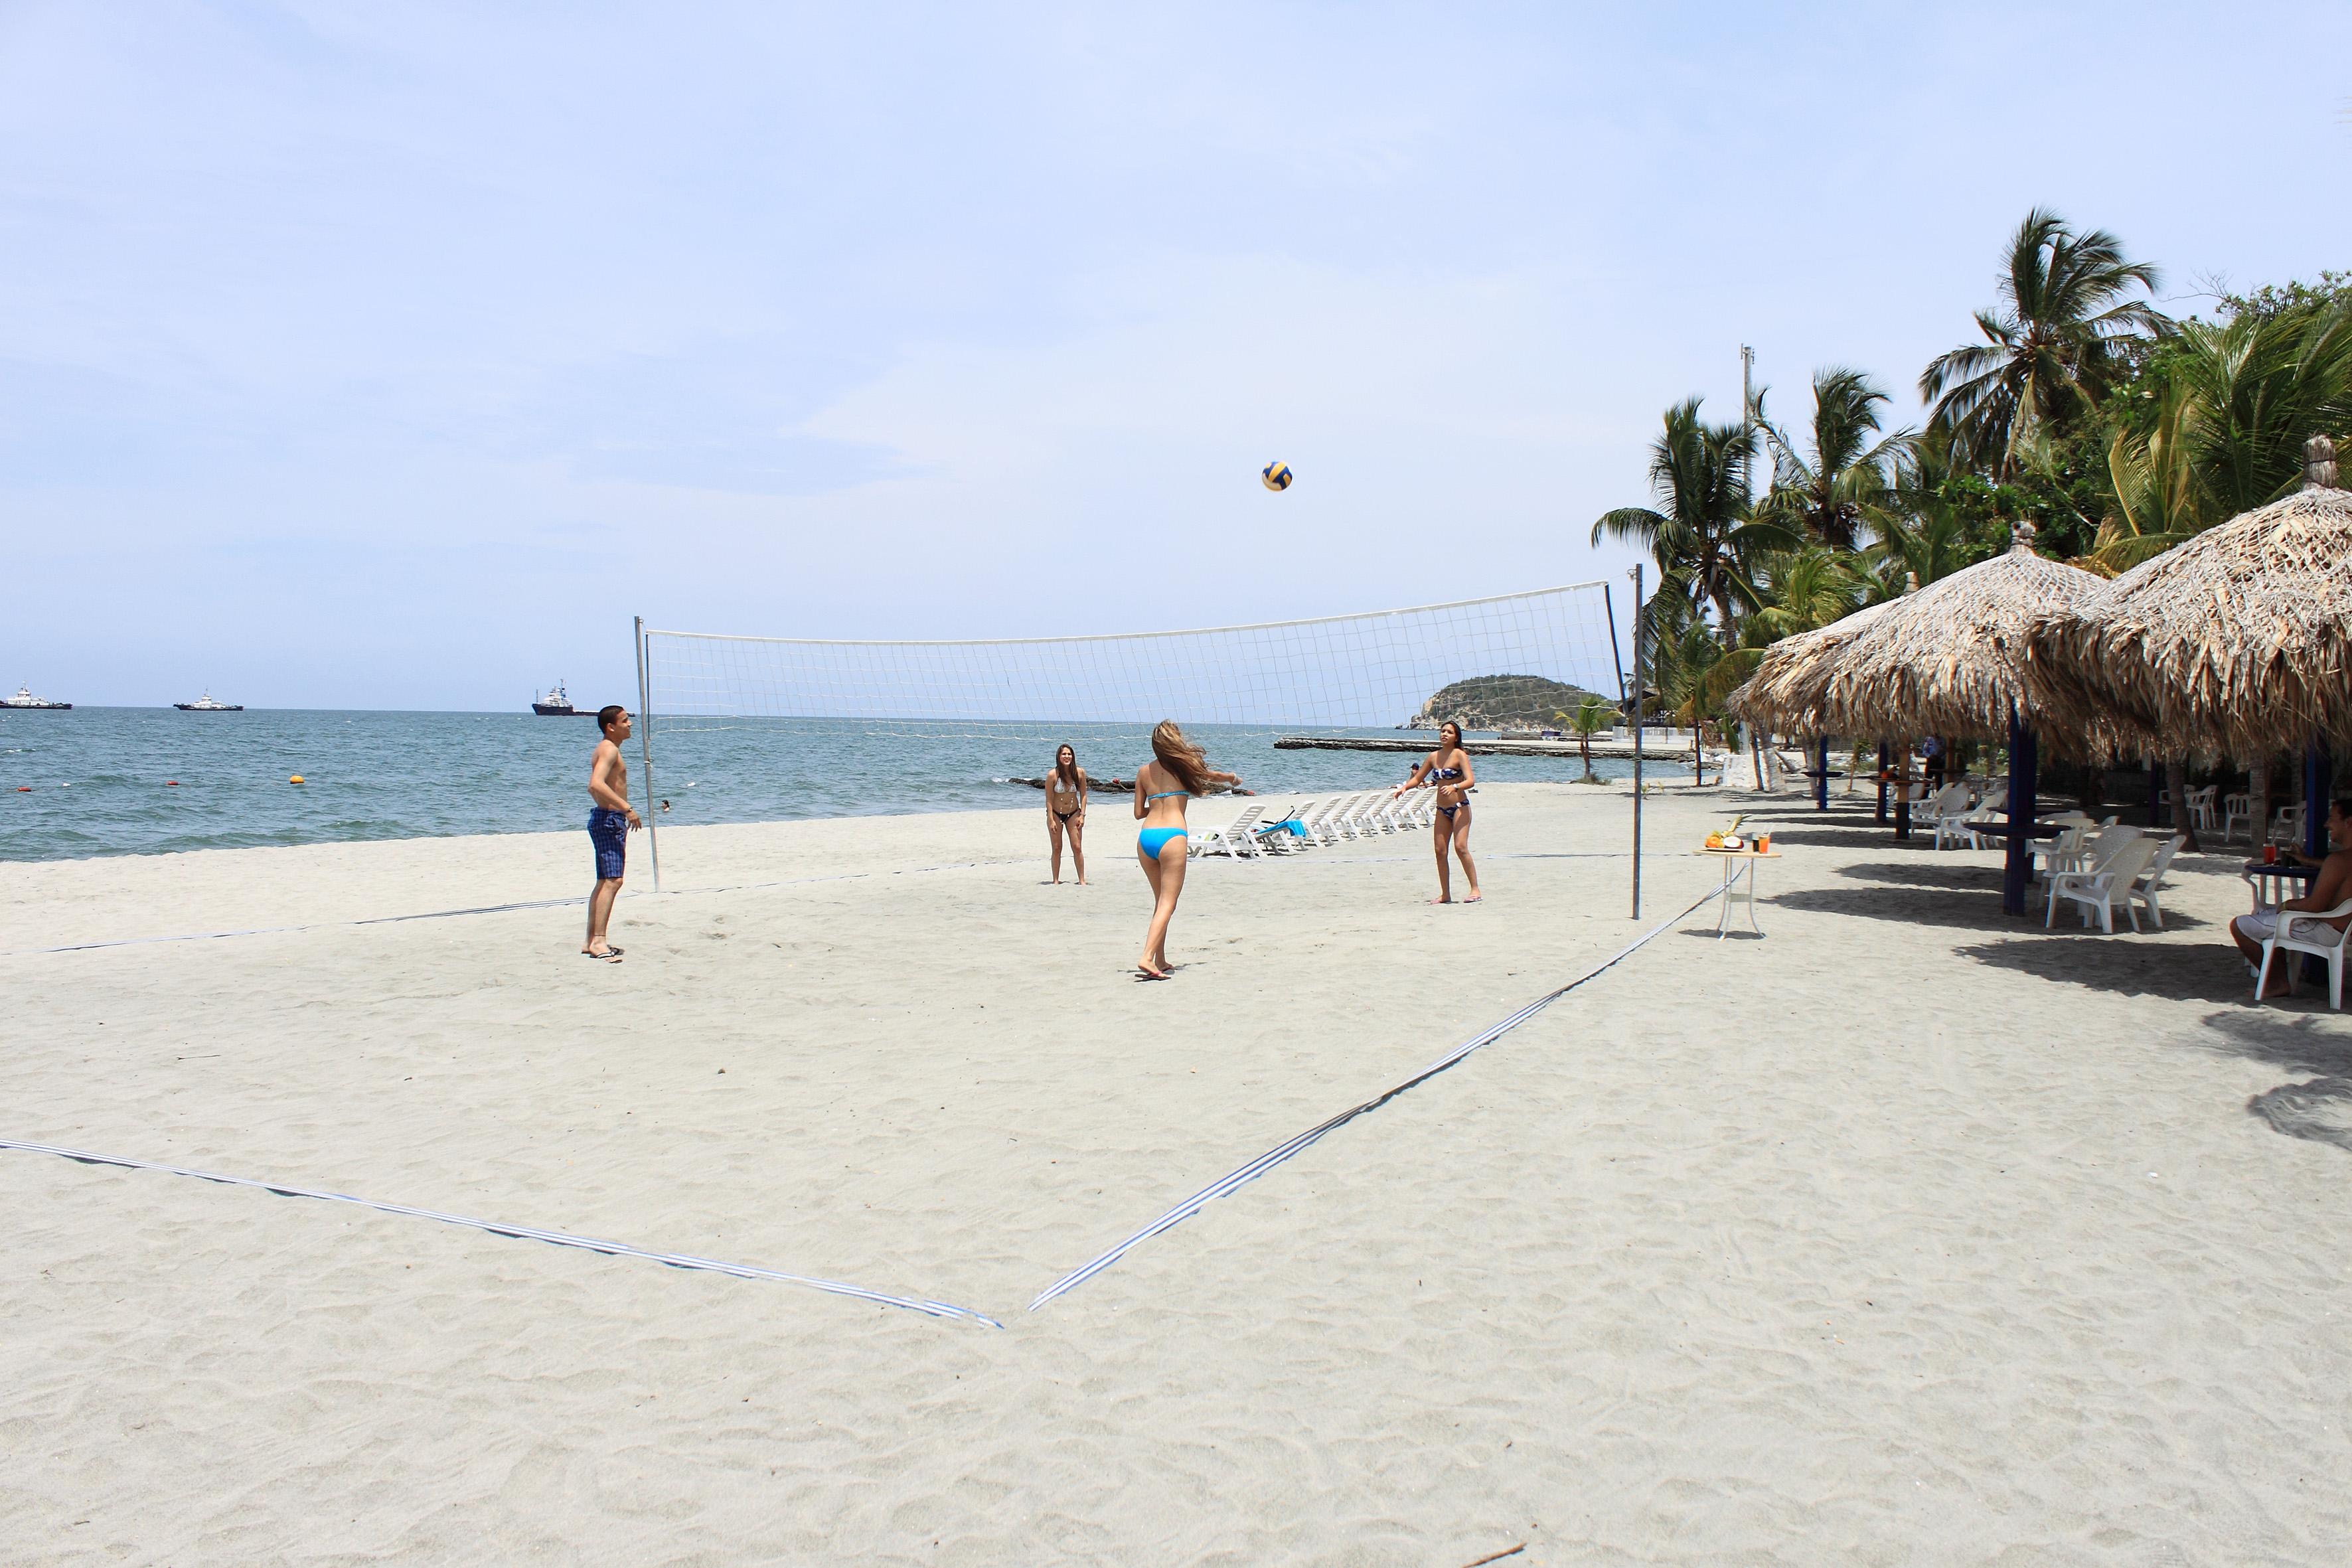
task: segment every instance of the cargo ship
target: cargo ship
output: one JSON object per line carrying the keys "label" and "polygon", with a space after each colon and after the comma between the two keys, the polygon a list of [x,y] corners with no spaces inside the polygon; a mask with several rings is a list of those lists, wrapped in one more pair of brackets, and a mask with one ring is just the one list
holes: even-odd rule
{"label": "cargo ship", "polygon": [[22,686],[14,697],[0,699],[0,708],[20,710],[70,710],[74,705],[69,702],[58,702],[37,697],[31,693],[28,687]]}

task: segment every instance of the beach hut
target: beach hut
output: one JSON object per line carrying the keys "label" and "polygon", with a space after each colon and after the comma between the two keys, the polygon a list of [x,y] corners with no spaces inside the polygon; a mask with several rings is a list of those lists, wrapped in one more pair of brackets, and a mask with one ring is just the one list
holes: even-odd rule
{"label": "beach hut", "polygon": [[2030,630],[2028,679],[2037,703],[2068,725],[2105,715],[2163,740],[2170,752],[2229,756],[2263,768],[2275,754],[2304,755],[2306,793],[2315,808],[2305,812],[2306,848],[2319,854],[2331,746],[2352,746],[2352,493],[2337,487],[2334,443],[2318,436],[2305,445],[2305,479],[2301,490],[2215,527],[2104,584],[2098,592],[2043,615]]}
{"label": "beach hut", "polygon": [[[2022,913],[2035,798],[2041,710],[2025,681],[2025,634],[2042,616],[2081,602],[2105,585],[2094,574],[2035,554],[2030,522],[2013,527],[2011,550],[1809,635],[1775,644],[1730,702],[1744,719],[1797,731],[1900,741],[1930,734],[1967,740],[2006,740],[2011,749],[2009,851],[2004,879],[2004,910]],[[2126,733],[2095,709],[2077,704],[2071,723],[2050,737],[2066,753],[2091,758],[2118,750]]]}

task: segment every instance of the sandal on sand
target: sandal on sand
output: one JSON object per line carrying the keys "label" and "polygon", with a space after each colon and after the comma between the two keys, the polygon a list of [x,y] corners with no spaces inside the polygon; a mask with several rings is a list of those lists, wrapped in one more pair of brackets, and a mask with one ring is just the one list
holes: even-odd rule
{"label": "sandal on sand", "polygon": [[609,963],[622,963],[623,956],[620,948],[608,947],[604,952],[596,952],[583,949],[582,955]]}

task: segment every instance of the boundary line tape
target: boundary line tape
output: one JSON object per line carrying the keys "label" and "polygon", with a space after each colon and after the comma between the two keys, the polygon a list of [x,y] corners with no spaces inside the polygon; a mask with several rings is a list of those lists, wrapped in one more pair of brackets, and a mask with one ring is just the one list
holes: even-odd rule
{"label": "boundary line tape", "polygon": [[1134,1233],[1051,1285],[1028,1305],[1032,1313],[1119,1261],[1134,1247],[1185,1221],[1211,1202],[1232,1194],[1360,1116],[1378,1110],[1405,1092],[1456,1066],[1473,1053],[1508,1034],[1580,985],[1608,971],[1722,893],[1718,886],[1654,927],[1593,969],[1518,1009],[1406,1079],[1264,1152],[1189,1196]]}
{"label": "boundary line tape", "polygon": [[83,1163],[158,1173],[263,1191],[281,1196],[352,1205],[380,1213],[476,1229],[496,1236],[659,1263],[669,1267],[789,1284],[940,1318],[953,1319],[1002,1329],[1003,1324],[980,1312],[950,1303],[892,1295],[842,1282],[698,1257],[654,1251],[625,1243],[487,1220],[290,1184],[16,1140],[0,1139],[0,1149],[47,1154]]}

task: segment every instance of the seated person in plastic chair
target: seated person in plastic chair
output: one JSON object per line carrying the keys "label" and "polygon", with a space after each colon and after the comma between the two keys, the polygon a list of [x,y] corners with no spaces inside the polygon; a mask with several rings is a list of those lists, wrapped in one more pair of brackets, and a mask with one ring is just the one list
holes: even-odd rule
{"label": "seated person in plastic chair", "polygon": [[[2317,859],[2296,851],[2283,851],[2284,857],[2301,864],[2318,866],[2320,871],[2305,896],[2283,902],[2274,910],[2259,910],[2234,918],[2231,927],[2231,937],[2252,973],[2261,964],[2263,942],[2275,931],[2278,921],[2293,919],[2297,913],[2330,910],[2352,898],[2352,796],[2341,796],[2330,802],[2326,827],[2330,853]],[[2260,1001],[2274,976],[2255,973],[2255,999]],[[2352,917],[2338,917],[2327,923],[2341,931]],[[2283,963],[2301,962],[2297,954],[2282,952],[2276,958]],[[2282,984],[2285,976],[2276,975]]]}

